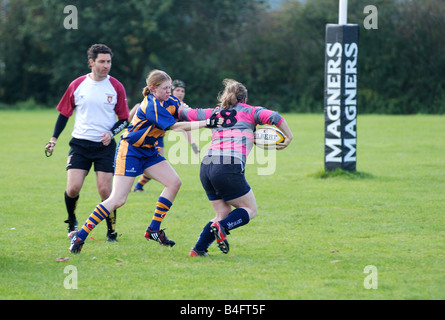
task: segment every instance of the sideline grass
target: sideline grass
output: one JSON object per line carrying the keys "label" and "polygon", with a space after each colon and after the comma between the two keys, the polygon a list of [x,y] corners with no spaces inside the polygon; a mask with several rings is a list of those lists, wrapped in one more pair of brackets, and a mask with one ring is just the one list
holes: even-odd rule
{"label": "sideline grass", "polygon": [[[445,187],[445,116],[387,116],[365,115],[358,117],[358,174],[324,175],[323,170],[323,115],[285,115],[296,138],[287,150],[277,153],[275,175],[257,175],[259,169],[267,168],[267,163],[248,164],[246,176],[257,197],[259,214],[249,225],[233,231],[229,237],[231,252],[224,256],[212,245],[209,259],[192,259],[187,256],[204,224],[214,216],[199,182],[199,165],[176,162],[174,166],[184,183],[171,211],[163,223],[168,235],[178,243],[170,249],[145,241],[143,234],[162,188],[157,182],[149,182],[144,193],[130,194],[127,205],[118,210],[117,228],[121,236],[117,244],[106,244],[105,223],[99,225],[91,234],[96,240],[88,239],[80,255],[69,255],[64,220],[66,216],[63,199],[66,181],[65,164],[73,118],[60,137],[53,157],[46,159],[43,149],[52,132],[57,115],[55,111],[0,111],[1,132],[0,175],[0,299],[267,299],[445,299],[443,191]],[[83,223],[99,201],[92,171],[84,184],[77,211],[79,223]],[[369,265],[377,267],[378,289],[365,289],[368,274],[363,271]],[[70,274],[67,266],[76,267],[78,289],[65,289],[64,282]],[[168,153],[177,138],[166,139]],[[68,262],[56,262],[57,257],[69,257]],[[193,155],[188,155],[189,162],[197,163]],[[198,138],[205,136],[205,131],[200,131]]]}

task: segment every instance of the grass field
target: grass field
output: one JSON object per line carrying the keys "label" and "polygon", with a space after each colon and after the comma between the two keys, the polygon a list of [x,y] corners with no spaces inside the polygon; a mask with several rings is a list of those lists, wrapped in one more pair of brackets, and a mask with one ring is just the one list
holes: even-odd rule
{"label": "grass field", "polygon": [[[63,198],[66,181],[65,165],[73,118],[59,139],[54,156],[46,159],[43,147],[52,134],[57,115],[57,111],[0,111],[0,118],[0,299],[129,299],[182,300],[209,299],[213,300],[382,299],[445,299],[444,223],[445,157],[445,116],[398,116],[358,115],[358,129],[357,174],[323,175],[323,115],[285,115],[294,133],[294,140],[288,149],[277,153],[275,173],[271,175],[257,175],[265,164],[251,162],[247,167],[246,176],[256,195],[259,213],[247,226],[233,231],[229,237],[231,251],[225,256],[213,245],[207,259],[189,258],[188,253],[206,222],[214,215],[200,184],[198,160],[189,154],[187,164],[175,162],[174,166],[184,183],[173,206],[163,223],[169,237],[176,241],[176,247],[166,248],[145,240],[143,234],[151,218],[155,203],[162,189],[159,183],[151,181],[142,193],[131,193],[127,204],[118,210],[117,230],[121,235],[117,244],[106,243],[106,226],[103,222],[91,234],[80,255],[70,255],[65,223],[66,215]],[[77,208],[79,223],[83,223],[99,201],[93,172],[87,177]],[[166,140],[166,155],[175,142]],[[363,272],[367,266],[373,266],[374,273]],[[207,136],[205,132],[196,132],[198,139]],[[55,261],[59,257],[70,257],[66,262]],[[77,289],[72,288],[76,274]],[[367,284],[378,286],[367,290]],[[176,152],[169,155],[174,160]]]}

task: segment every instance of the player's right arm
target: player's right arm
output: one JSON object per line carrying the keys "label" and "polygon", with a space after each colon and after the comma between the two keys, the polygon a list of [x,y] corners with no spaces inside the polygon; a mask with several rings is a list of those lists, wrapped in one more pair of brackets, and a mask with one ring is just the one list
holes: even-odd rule
{"label": "player's right arm", "polygon": [[56,144],[57,140],[59,136],[66,126],[67,123],[69,118],[59,113],[59,117],[57,119],[53,134],[51,138],[47,144],[45,148],[48,153],[52,153]]}
{"label": "player's right arm", "polygon": [[82,76],[73,81],[68,87],[66,91],[58,104],[57,109],[60,113],[55,125],[54,131],[52,136],[49,141],[45,147],[45,149],[48,153],[52,153],[56,144],[57,140],[59,136],[66,126],[69,118],[73,114],[75,107],[74,96],[74,92],[80,83],[84,80],[86,76]]}

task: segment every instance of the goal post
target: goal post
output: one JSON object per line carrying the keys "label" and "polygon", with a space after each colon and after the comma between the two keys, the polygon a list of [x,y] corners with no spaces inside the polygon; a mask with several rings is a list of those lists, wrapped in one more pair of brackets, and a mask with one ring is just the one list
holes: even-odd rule
{"label": "goal post", "polygon": [[332,171],[337,169],[341,169],[347,171],[356,171],[357,151],[357,88],[358,78],[357,67],[359,28],[357,24],[347,24],[347,0],[339,0],[339,24],[326,24],[325,55],[324,100],[325,130],[325,155],[324,159],[325,167],[325,171]]}

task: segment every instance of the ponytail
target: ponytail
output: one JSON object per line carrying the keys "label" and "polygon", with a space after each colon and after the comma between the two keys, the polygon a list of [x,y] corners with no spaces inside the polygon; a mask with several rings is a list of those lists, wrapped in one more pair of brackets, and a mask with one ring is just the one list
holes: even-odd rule
{"label": "ponytail", "polygon": [[246,101],[247,97],[247,90],[244,85],[232,79],[224,79],[223,84],[225,87],[224,91],[218,95],[219,106],[224,107],[222,108],[228,109],[232,106],[234,106],[239,103]]}
{"label": "ponytail", "polygon": [[150,90],[148,86],[146,86],[142,91],[143,96],[146,97],[150,94]]}

